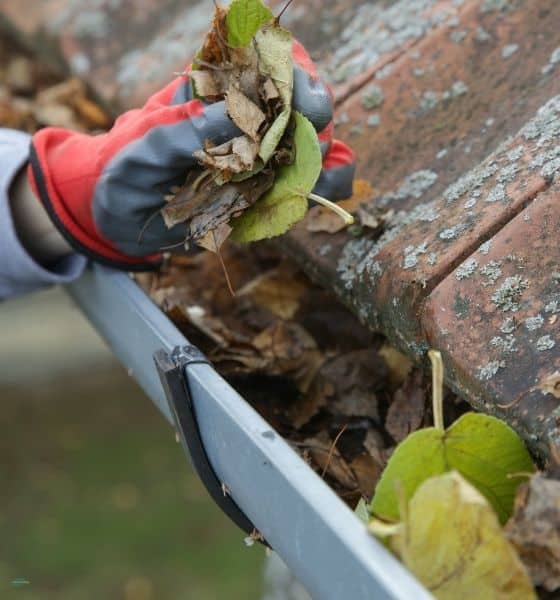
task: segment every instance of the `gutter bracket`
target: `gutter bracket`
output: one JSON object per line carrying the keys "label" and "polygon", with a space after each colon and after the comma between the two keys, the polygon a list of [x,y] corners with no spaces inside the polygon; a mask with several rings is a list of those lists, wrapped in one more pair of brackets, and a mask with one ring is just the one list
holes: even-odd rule
{"label": "gutter bracket", "polygon": [[168,403],[173,419],[177,434],[185,452],[203,484],[214,501],[219,507],[235,524],[252,538],[268,546],[249,518],[242,511],[229,494],[227,489],[217,476],[210,462],[201,437],[196,416],[196,410],[193,397],[190,390],[188,378],[188,368],[195,364],[205,364],[211,366],[210,362],[198,348],[192,345],[176,346],[171,353],[161,350],[154,353],[153,357]]}

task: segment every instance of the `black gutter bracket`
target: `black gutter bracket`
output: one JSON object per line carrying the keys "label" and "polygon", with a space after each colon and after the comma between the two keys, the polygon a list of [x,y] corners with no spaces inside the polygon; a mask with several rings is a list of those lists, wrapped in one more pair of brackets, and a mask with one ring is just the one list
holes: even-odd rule
{"label": "black gutter bracket", "polygon": [[188,380],[188,368],[194,364],[206,364],[211,366],[210,362],[198,348],[192,345],[177,346],[171,353],[161,349],[153,355],[158,374],[163,387],[174,422],[177,434],[182,445],[201,481],[214,501],[231,520],[252,539],[268,546],[251,521],[243,512],[230,496],[227,487],[218,478],[210,462],[201,437],[196,416],[196,411]]}

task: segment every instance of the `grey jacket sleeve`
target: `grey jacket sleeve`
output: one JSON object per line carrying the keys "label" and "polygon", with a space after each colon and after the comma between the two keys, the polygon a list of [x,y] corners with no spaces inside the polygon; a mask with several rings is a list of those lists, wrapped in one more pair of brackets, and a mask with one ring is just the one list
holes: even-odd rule
{"label": "grey jacket sleeve", "polygon": [[70,282],[80,276],[86,264],[86,258],[76,254],[71,255],[46,268],[35,262],[22,246],[16,234],[10,210],[9,197],[9,189],[15,177],[27,163],[30,143],[30,136],[21,132],[0,128],[0,300],[33,291],[51,284],[61,284]]}

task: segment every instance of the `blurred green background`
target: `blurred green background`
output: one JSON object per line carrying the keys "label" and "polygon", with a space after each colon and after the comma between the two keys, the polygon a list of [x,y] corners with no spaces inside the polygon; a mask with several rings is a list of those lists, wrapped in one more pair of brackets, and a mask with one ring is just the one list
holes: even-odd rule
{"label": "blurred green background", "polygon": [[0,305],[0,598],[12,600],[65,600],[100,599],[149,600],[186,599],[207,600],[220,598],[252,600],[260,597],[264,553],[261,547],[246,548],[243,533],[229,523],[208,498],[186,460],[170,428],[142,392],[115,360],[62,290],[51,290]]}

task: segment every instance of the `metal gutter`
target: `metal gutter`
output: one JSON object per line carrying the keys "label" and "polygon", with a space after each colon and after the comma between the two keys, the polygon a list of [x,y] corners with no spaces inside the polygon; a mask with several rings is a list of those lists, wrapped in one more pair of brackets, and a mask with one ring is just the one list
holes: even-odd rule
{"label": "metal gutter", "polygon": [[[229,489],[234,500],[278,553],[314,598],[329,600],[348,598],[355,600],[370,599],[426,600],[433,598],[386,549],[368,534],[365,527],[352,512],[316,474],[227,383],[210,365],[193,363],[188,369],[188,381],[204,446],[217,476]],[[95,264],[79,281],[67,287],[69,293],[97,330],[170,423],[172,418],[153,360],[154,353],[162,349],[171,353],[175,347],[187,345],[188,341],[127,275]]]}

